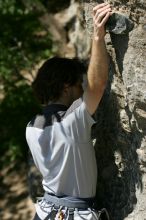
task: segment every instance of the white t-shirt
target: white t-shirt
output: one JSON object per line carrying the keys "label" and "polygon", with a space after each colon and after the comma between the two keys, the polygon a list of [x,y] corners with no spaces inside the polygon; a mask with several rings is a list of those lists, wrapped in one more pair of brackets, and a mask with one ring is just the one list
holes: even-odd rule
{"label": "white t-shirt", "polygon": [[42,182],[44,190],[49,193],[52,193],[58,196],[62,196],[65,195],[80,198],[87,198],[94,197],[96,193],[97,173],[97,168],[95,154],[94,149],[91,138],[91,127],[95,122],[88,112],[84,102],[81,98],[72,104],[68,110],[65,106],[59,104],[55,104],[49,105],[44,109],[43,115],[39,115],[34,118],[28,125],[26,129],[26,138],[33,157],[35,163],[37,167],[41,173],[43,177],[43,181]]}

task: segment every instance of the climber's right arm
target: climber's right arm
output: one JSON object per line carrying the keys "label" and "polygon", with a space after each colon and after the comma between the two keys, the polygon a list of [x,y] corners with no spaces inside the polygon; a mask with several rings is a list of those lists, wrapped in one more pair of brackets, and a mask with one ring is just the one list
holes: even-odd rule
{"label": "climber's right arm", "polygon": [[92,44],[92,48],[90,62],[88,69],[87,78],[88,84],[83,96],[84,102],[85,100],[86,107],[88,111],[91,115],[95,112],[102,97],[107,83],[108,75],[108,66],[109,64],[107,52],[104,38],[106,33],[105,30],[105,24],[111,14],[111,8],[109,4],[103,3],[104,4],[100,4],[93,8],[93,10],[94,16],[93,14],[94,31]]}

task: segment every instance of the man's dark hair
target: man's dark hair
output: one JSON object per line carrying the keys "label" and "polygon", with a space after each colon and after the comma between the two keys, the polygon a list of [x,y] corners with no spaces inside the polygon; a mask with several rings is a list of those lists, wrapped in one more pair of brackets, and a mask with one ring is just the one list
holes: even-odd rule
{"label": "man's dark hair", "polygon": [[53,57],[53,58],[47,60],[38,71],[38,73],[32,85],[34,92],[40,103],[44,105],[48,104],[49,101],[57,101],[60,97],[62,94],[63,89],[65,84],[67,84],[71,86],[75,85],[84,73],[85,73],[86,69],[83,63],[77,59],[76,58],[72,59],[66,58]]}

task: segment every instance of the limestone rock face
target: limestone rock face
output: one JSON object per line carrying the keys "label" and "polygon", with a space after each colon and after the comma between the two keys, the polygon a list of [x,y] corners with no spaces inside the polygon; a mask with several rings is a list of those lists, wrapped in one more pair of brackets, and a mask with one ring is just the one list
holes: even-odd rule
{"label": "limestone rock face", "polygon": [[[112,219],[117,220],[142,220],[146,219],[146,136],[146,12],[146,1],[123,1],[114,0],[109,1],[115,9],[116,13],[121,13],[134,22],[134,28],[129,34],[121,35],[117,35],[113,34],[107,35],[106,40],[107,46],[111,59],[109,74],[109,84],[99,108],[96,113],[97,123],[96,132],[96,149],[99,173],[97,196],[97,203],[101,204],[106,207],[109,211]],[[86,23],[90,37],[92,33],[92,20],[91,13],[92,7],[96,4],[101,3],[101,1],[84,1]]]}
{"label": "limestone rock face", "polygon": [[[109,212],[112,220],[142,220],[146,219],[146,0],[109,0],[108,2],[112,4],[115,12],[124,15],[134,24],[133,29],[129,33],[118,35],[111,33],[107,33],[106,38],[106,44],[110,58],[109,77],[109,81],[105,92],[95,116],[97,124],[93,131],[93,135],[96,137],[94,141],[96,153],[98,169],[98,174],[97,195],[96,202],[99,208],[105,207]],[[85,0],[79,1],[71,0],[68,8],[53,14],[49,15],[56,25],[51,26],[52,34],[57,32],[62,37],[59,44],[59,38],[55,38],[57,43],[56,53],[62,56],[71,57],[77,56],[87,61],[90,56],[91,40],[93,27],[91,14],[93,6],[104,1],[96,0]]]}

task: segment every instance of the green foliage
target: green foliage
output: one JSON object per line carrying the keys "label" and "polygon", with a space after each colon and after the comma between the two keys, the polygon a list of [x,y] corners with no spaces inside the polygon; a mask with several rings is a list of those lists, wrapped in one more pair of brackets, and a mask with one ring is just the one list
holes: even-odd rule
{"label": "green foliage", "polygon": [[27,123],[38,110],[39,108],[33,97],[31,89],[26,80],[22,74],[20,74],[22,70],[28,71],[28,75],[32,70],[41,60],[49,57],[52,53],[52,42],[49,34],[44,28],[39,21],[39,17],[41,16],[41,13],[35,12],[31,9],[23,5],[21,1],[13,0],[4,0],[0,2],[0,70],[0,88],[1,92],[4,97],[0,104],[0,121],[1,125],[0,132],[0,140],[1,144],[0,153],[7,155],[11,159],[25,158],[25,155],[27,147],[25,139],[25,128]]}
{"label": "green foliage", "polygon": [[38,18],[40,14],[32,12],[32,11],[26,8],[19,2],[15,0],[11,1],[5,0],[0,3],[0,49],[0,77],[4,80],[11,80],[11,76],[12,74],[18,77],[18,73],[21,69],[30,68],[36,63],[43,58],[49,55],[49,51],[51,48],[51,43],[50,36],[46,31],[45,36],[40,37],[42,36],[38,35],[44,30],[39,22]]}
{"label": "green foliage", "polygon": [[1,123],[0,131],[1,135],[0,137],[0,141],[2,144],[0,151],[2,152],[6,152],[7,150],[7,156],[12,160],[20,158],[24,158],[26,155],[27,147],[26,149],[25,133],[25,129],[27,124],[34,114],[34,115],[39,111],[39,107],[37,103],[33,97],[33,95],[30,87],[26,85],[21,85],[23,86],[12,88],[10,88],[1,104],[0,109],[0,125]]}

